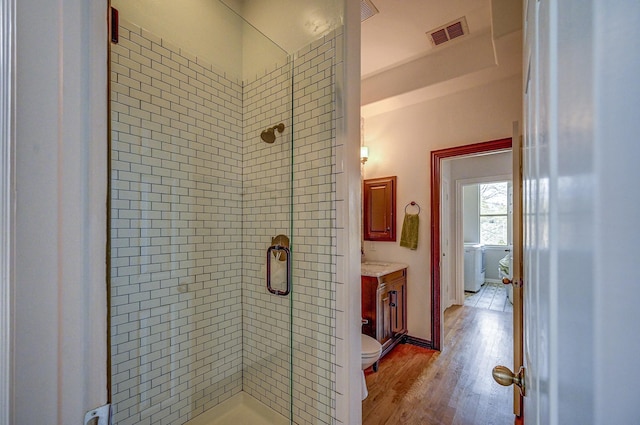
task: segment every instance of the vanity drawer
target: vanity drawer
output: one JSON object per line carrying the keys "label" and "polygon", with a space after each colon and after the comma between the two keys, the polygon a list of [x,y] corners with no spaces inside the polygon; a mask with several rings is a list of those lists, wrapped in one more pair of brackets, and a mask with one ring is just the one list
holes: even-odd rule
{"label": "vanity drawer", "polygon": [[380,284],[384,283],[391,282],[396,280],[405,278],[406,274],[406,269],[402,269],[397,271],[396,271],[379,277],[378,280]]}

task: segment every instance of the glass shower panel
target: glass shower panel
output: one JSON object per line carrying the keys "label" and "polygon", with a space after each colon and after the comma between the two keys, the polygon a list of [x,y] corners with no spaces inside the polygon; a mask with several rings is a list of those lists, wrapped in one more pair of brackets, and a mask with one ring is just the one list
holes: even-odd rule
{"label": "glass shower panel", "polygon": [[[291,417],[291,305],[292,299],[291,294],[280,296],[276,293],[286,293],[288,264],[295,259],[296,253],[288,253],[280,249],[269,251],[269,247],[294,247],[295,241],[292,235],[291,195],[292,187],[292,170],[291,67],[289,63],[273,69],[257,78],[245,81],[244,113],[245,121],[243,215],[244,274],[242,299],[243,303],[243,335],[244,391],[287,417]],[[260,137],[263,131],[280,126],[284,131],[273,130],[273,143],[268,143],[272,136]],[[264,290],[268,270],[275,294]]]}
{"label": "glass shower panel", "polygon": [[[207,2],[207,8],[189,11],[188,2],[112,1],[120,17],[119,43],[111,45],[110,281],[111,391],[115,423],[181,424],[243,391],[286,417],[291,419],[292,391],[291,296],[274,295],[266,289],[266,253],[277,235],[287,235],[293,247],[292,222],[292,63],[287,54],[219,2]],[[252,49],[270,53],[250,60],[243,54],[220,54],[219,47],[241,52],[249,39]],[[274,130],[274,143],[264,142],[261,132],[282,123],[283,131]],[[217,36],[212,21],[221,23]]]}
{"label": "glass shower panel", "polygon": [[[292,115],[291,59],[287,56],[275,55],[252,41],[264,36],[245,22],[244,31],[244,79],[243,114],[244,119],[243,224],[243,270],[244,274],[242,295],[243,311],[243,391],[291,420],[292,380],[291,306],[292,298],[287,288],[289,266],[297,254],[285,251],[280,247],[293,248],[292,225]],[[273,293],[266,290],[268,271]]]}

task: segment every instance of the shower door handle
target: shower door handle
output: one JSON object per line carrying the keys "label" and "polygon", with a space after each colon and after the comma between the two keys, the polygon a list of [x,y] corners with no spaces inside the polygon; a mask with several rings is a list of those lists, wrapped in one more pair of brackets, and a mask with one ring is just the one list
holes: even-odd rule
{"label": "shower door handle", "polygon": [[[279,245],[273,245],[268,248],[266,257],[267,261],[267,273],[266,271],[267,288],[270,293],[281,296],[285,296],[289,294],[290,290],[291,272],[290,261],[291,257],[289,248]],[[271,256],[273,251],[278,252],[284,252],[286,257],[286,289],[284,290],[273,289],[271,285]]]}

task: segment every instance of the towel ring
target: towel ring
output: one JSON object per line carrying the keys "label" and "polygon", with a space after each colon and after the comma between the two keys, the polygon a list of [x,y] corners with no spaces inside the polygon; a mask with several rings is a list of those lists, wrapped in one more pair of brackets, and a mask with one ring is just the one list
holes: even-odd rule
{"label": "towel ring", "polygon": [[407,209],[411,206],[416,206],[418,209],[418,214],[420,214],[421,209],[419,205],[415,201],[411,201],[410,203],[405,206],[405,214],[407,213]]}

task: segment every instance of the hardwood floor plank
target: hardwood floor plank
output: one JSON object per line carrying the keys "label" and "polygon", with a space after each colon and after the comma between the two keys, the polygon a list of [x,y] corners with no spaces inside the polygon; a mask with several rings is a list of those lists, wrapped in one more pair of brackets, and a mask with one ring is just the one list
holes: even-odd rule
{"label": "hardwood floor plank", "polygon": [[445,311],[444,349],[441,353],[408,344],[399,345],[382,359],[377,373],[365,372],[370,396],[363,402],[363,425],[505,425],[513,423],[512,405],[512,389],[500,386],[492,380],[491,371],[496,364],[512,365],[512,317],[510,313],[470,307],[454,306]]}

